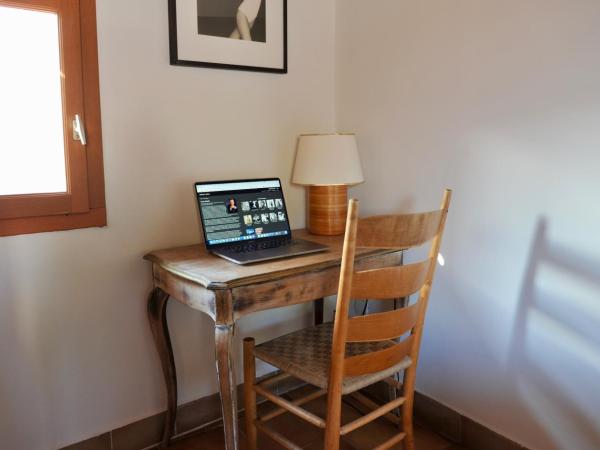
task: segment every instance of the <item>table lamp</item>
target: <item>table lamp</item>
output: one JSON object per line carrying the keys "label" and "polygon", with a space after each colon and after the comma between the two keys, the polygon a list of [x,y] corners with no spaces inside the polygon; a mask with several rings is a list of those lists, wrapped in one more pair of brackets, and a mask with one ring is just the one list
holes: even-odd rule
{"label": "table lamp", "polygon": [[311,233],[321,235],[339,235],[344,234],[348,200],[347,193],[348,186],[358,184],[364,181],[357,147],[355,134],[351,133],[337,134],[304,134],[299,136],[298,145],[292,179],[292,183],[308,186],[308,229]]}

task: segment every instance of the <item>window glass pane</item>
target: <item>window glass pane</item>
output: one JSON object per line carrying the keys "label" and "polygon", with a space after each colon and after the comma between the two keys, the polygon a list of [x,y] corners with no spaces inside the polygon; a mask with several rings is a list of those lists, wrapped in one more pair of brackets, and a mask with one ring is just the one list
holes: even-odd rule
{"label": "window glass pane", "polygon": [[0,195],[66,192],[65,150],[64,145],[58,19],[55,13],[34,11],[0,6]]}

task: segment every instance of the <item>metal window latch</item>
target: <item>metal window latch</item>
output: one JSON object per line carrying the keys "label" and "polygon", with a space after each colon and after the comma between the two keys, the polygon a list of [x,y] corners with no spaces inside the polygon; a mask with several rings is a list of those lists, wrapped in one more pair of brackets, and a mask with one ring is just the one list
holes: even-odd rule
{"label": "metal window latch", "polygon": [[87,140],[84,126],[79,114],[76,114],[73,123],[73,139],[80,141],[83,146],[87,145]]}

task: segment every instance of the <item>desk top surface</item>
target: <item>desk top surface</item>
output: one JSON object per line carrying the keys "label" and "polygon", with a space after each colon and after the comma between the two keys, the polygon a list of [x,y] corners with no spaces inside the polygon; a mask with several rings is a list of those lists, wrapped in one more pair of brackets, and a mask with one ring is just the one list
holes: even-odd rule
{"label": "desk top surface", "polygon": [[[203,243],[189,246],[153,251],[145,255],[144,259],[152,262],[168,272],[203,286],[209,289],[225,289],[273,280],[284,277],[332,267],[340,264],[344,236],[319,236],[310,234],[305,230],[293,230],[294,238],[300,238],[328,245],[329,249],[323,252],[263,262],[247,265],[239,265],[209,253]],[[363,249],[357,248],[356,255],[357,259],[375,255],[389,253],[391,250]]]}

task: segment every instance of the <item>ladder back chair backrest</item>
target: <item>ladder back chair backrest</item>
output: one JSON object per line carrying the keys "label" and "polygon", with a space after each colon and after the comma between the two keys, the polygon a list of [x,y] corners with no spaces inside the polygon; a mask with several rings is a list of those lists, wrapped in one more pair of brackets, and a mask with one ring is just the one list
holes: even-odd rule
{"label": "ladder back chair backrest", "polygon": [[[424,320],[452,191],[446,190],[439,210],[424,213],[376,216],[358,219],[358,200],[350,199],[346,228],[334,325],[329,381],[328,420],[339,421],[342,386],[344,378],[382,371],[398,364],[408,356],[412,363],[405,372],[403,384],[403,394],[406,398],[404,407],[412,408],[415,374]],[[359,271],[354,271],[355,247],[364,247],[405,250],[431,242],[427,260],[412,264]],[[418,300],[412,305],[390,311],[349,318],[349,305],[352,300],[367,299],[394,299],[407,297],[418,292]],[[408,336],[385,349],[348,357],[345,355],[346,343],[383,341],[395,339]],[[340,424],[328,423],[328,428],[336,429]],[[325,439],[333,441],[333,434]]]}

